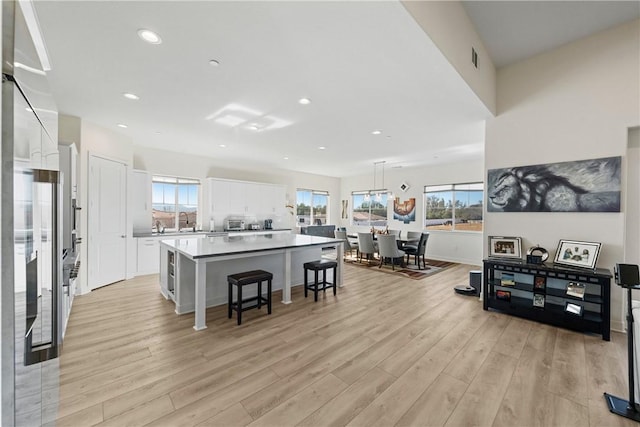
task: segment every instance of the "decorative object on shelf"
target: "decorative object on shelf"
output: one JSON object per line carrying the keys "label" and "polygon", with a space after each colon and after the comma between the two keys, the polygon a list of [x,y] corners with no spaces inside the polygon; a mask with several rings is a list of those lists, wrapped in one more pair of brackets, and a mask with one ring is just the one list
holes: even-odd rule
{"label": "decorative object on shelf", "polygon": [[410,198],[404,202],[400,202],[400,198],[396,197],[394,200],[393,207],[394,214],[392,219],[402,221],[406,224],[410,223],[415,221],[416,207],[415,198]]}
{"label": "decorative object on shelf", "polygon": [[557,249],[554,261],[555,264],[559,264],[590,269],[594,269],[596,265],[597,260],[601,247],[601,243],[576,241],[570,240],[560,240]]}
{"label": "decorative object on shelf", "polygon": [[544,292],[546,289],[546,277],[542,276],[535,276],[533,285],[534,291],[540,291]]}
{"label": "decorative object on shelf", "polygon": [[521,259],[521,237],[509,237],[489,236],[489,257],[495,257],[516,258]]}
{"label": "decorative object on shelf", "polygon": [[566,293],[567,295],[582,299],[584,299],[585,291],[585,285],[580,283],[572,282],[571,282],[567,284]]}
{"label": "decorative object on shelf", "polygon": [[509,273],[502,273],[500,281],[501,286],[515,286],[515,279],[513,274]]}
{"label": "decorative object on shelf", "polygon": [[542,308],[544,308],[545,304],[545,296],[544,294],[534,293],[533,298],[533,307]]}
{"label": "decorative object on shelf", "polygon": [[537,245],[536,246],[529,248],[526,253],[526,259],[527,263],[534,264],[542,264],[548,259],[549,255],[548,251],[544,248]]}
{"label": "decorative object on shelf", "polygon": [[620,212],[621,156],[606,158],[507,168],[494,169],[488,170],[487,183],[487,211],[492,212]]}
{"label": "decorative object on shelf", "polygon": [[583,306],[576,304],[568,302],[566,302],[565,307],[565,312],[568,313],[581,317],[583,314]]}
{"label": "decorative object on shelf", "polygon": [[511,299],[511,292],[509,291],[497,290],[496,293],[496,299],[506,301],[510,301]]}

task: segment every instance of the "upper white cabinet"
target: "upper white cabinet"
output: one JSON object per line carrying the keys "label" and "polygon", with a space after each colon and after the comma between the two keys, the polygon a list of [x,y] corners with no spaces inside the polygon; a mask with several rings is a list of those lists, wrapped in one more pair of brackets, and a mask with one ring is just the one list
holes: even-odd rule
{"label": "upper white cabinet", "polygon": [[150,232],[152,228],[151,183],[151,176],[147,171],[137,170],[133,170],[131,178],[132,186],[132,210],[133,232]]}
{"label": "upper white cabinet", "polygon": [[262,183],[240,181],[212,178],[208,178],[209,198],[209,211],[211,216],[218,218],[229,216],[251,216],[269,218],[282,213],[285,208],[285,202],[286,188],[281,185]]}

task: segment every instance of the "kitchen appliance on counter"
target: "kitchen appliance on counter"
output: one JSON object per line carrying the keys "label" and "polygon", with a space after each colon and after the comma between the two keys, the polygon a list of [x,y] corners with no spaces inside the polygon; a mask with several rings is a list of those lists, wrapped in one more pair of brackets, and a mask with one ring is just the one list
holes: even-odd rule
{"label": "kitchen appliance on counter", "polygon": [[225,231],[241,231],[245,230],[245,221],[242,219],[234,219],[230,218],[226,220],[225,227]]}
{"label": "kitchen appliance on counter", "polygon": [[257,223],[253,223],[249,225],[249,229],[252,230],[260,230],[260,224]]}
{"label": "kitchen appliance on counter", "polygon": [[266,219],[264,222],[264,228],[265,230],[269,230],[273,229],[273,220],[271,219]]}

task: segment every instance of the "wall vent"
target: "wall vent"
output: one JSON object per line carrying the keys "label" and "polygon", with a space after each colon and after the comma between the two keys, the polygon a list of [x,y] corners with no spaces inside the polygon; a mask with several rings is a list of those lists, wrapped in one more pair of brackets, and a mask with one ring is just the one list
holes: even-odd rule
{"label": "wall vent", "polygon": [[478,68],[478,55],[474,48],[472,46],[472,54],[471,56],[472,62],[475,68]]}

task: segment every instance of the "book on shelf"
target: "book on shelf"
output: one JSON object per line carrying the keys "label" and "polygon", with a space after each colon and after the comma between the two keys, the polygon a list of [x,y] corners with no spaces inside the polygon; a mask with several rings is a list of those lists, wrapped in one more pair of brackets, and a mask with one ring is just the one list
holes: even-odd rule
{"label": "book on shelf", "polygon": [[515,283],[514,274],[508,273],[502,273],[500,281],[501,286],[515,286]]}
{"label": "book on shelf", "polygon": [[567,284],[566,294],[570,296],[576,297],[582,299],[584,299],[585,291],[585,285],[580,283],[572,282],[571,282]]}

